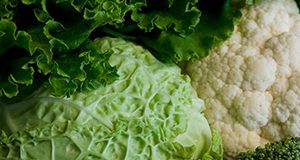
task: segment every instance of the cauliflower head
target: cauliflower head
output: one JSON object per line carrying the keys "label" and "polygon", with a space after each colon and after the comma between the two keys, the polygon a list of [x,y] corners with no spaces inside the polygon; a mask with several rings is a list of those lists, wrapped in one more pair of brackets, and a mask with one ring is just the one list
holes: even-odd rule
{"label": "cauliflower head", "polygon": [[264,145],[269,142],[280,140],[289,137],[300,136],[300,24],[300,14],[296,3],[292,0],[265,0],[255,5],[242,10],[242,17],[239,23],[235,27],[234,33],[225,43],[220,46],[213,48],[209,56],[201,60],[188,62],[185,69],[191,77],[193,86],[195,87],[200,98],[204,100],[207,108],[205,113],[211,126],[220,130],[222,136],[224,149],[226,157],[232,157],[243,151],[251,150]]}

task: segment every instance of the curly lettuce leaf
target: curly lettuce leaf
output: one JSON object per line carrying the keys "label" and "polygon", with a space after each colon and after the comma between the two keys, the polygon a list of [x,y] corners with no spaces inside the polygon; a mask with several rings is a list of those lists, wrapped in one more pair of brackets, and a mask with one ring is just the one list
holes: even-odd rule
{"label": "curly lettuce leaf", "polygon": [[[90,65],[86,65],[88,59],[85,52],[89,52],[94,49],[83,47],[92,39],[109,35],[120,37],[144,45],[153,52],[157,58],[161,60],[179,62],[192,59],[198,59],[207,55],[210,48],[226,40],[231,34],[235,23],[240,17],[239,9],[256,2],[247,0],[240,1],[222,0],[224,1],[172,0],[164,0],[159,2],[146,0],[74,0],[19,0],[9,1],[5,0],[0,2],[0,62],[4,64],[1,69],[0,86],[0,97],[6,97],[10,98],[25,95],[24,90],[30,90],[36,84],[43,85],[36,82],[43,82],[52,88],[53,94],[57,96],[71,95],[76,91],[88,90],[99,85],[105,85],[113,81],[118,76],[106,61],[110,53],[101,53],[103,59],[95,58],[101,61],[103,67]],[[88,75],[95,73],[95,68],[101,69],[100,76]],[[92,67],[93,72],[88,72],[88,67]],[[93,80],[93,84],[86,85]],[[71,66],[76,66],[72,71]]]}
{"label": "curly lettuce leaf", "polygon": [[155,27],[159,28],[161,30],[168,30],[172,29],[180,34],[185,35],[191,33],[199,22],[201,13],[199,9],[196,6],[198,0],[182,0],[178,1],[170,0],[164,0],[164,1],[148,3],[147,6],[141,8],[141,10],[134,10],[131,16],[132,20],[136,22],[139,27],[147,32],[151,32]]}
{"label": "curly lettuce leaf", "polygon": [[124,15],[138,5],[139,2],[129,4],[125,1],[110,1],[106,0],[92,1],[62,1],[56,0],[24,1],[3,1],[3,9],[0,13],[1,18],[0,23],[0,61],[4,64],[1,69],[0,86],[0,97],[6,97],[10,98],[26,94],[23,90],[27,86],[31,86],[36,81],[44,81],[52,90],[53,94],[59,96],[70,95],[77,91],[87,90],[110,83],[116,79],[117,75],[115,69],[109,65],[107,61],[111,53],[102,53],[89,43],[89,36],[97,27],[109,24],[120,23],[124,21]]}
{"label": "curly lettuce leaf", "polygon": [[[46,81],[52,89],[53,94],[58,96],[65,95],[70,95],[77,91],[87,90],[110,83],[117,78],[116,70],[107,63],[111,53],[103,53],[87,40],[83,42],[70,53],[56,51],[54,55],[53,51],[58,44],[53,41],[48,39],[42,34],[43,28],[33,28],[27,32],[23,31],[16,31],[16,26],[13,22],[6,20],[0,20],[0,29],[5,33],[0,38],[2,50],[6,50],[1,57],[1,61],[4,66],[1,70],[0,85],[1,93],[7,97],[13,97],[19,94],[20,89],[33,84],[33,81]],[[50,25],[46,25],[44,29],[47,30]],[[11,46],[15,46],[11,50]],[[28,94],[25,92],[21,94]]]}
{"label": "curly lettuce leaf", "polygon": [[0,3],[0,18],[3,19],[1,18],[6,18],[10,19],[11,18],[13,14],[11,10],[9,8],[13,6],[14,6],[14,5],[13,1],[7,0],[1,0]]}
{"label": "curly lettuce leaf", "polygon": [[197,5],[201,12],[200,22],[194,27],[194,31],[192,33],[185,35],[179,34],[175,31],[171,30],[164,30],[160,32],[156,35],[148,36],[149,35],[138,37],[147,46],[155,51],[156,57],[160,59],[165,61],[172,60],[178,62],[202,58],[208,55],[210,50],[213,46],[218,45],[223,42],[230,37],[234,29],[235,24],[236,24],[241,16],[240,9],[246,5],[250,5],[256,2],[249,1],[245,1],[235,2],[230,0],[220,1],[208,1],[204,0],[197,3]]}

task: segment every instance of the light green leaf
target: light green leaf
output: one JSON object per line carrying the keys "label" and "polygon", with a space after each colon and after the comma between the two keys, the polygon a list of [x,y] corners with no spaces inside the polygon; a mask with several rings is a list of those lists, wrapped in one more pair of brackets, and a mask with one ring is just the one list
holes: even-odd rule
{"label": "light green leaf", "polygon": [[[221,142],[213,138],[207,121],[202,113],[204,109],[203,101],[198,98],[190,83],[189,77],[181,74],[180,68],[173,63],[164,64],[155,59],[150,52],[134,44],[120,39],[102,38],[84,46],[96,46],[103,53],[112,52],[108,61],[110,65],[116,67],[119,78],[105,86],[101,86],[88,92],[77,92],[67,97],[53,97],[49,89],[42,87],[19,102],[0,105],[0,130],[4,130],[7,138],[0,139],[0,158],[9,159],[92,159],[158,159],[162,160],[175,159],[200,159],[211,149],[216,156],[222,157],[221,152],[215,149]],[[96,51],[89,55],[87,51],[82,57],[86,56],[92,59]],[[62,87],[69,86],[62,81]]]}

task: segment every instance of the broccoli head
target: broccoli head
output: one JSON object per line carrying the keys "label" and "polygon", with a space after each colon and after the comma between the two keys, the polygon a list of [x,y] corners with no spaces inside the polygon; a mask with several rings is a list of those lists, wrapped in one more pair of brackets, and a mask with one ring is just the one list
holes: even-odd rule
{"label": "broccoli head", "polygon": [[291,138],[267,144],[266,144],[264,148],[263,147],[259,147],[257,148],[253,151],[243,152],[238,155],[233,159],[238,160],[300,160],[300,137],[293,137],[295,138]]}

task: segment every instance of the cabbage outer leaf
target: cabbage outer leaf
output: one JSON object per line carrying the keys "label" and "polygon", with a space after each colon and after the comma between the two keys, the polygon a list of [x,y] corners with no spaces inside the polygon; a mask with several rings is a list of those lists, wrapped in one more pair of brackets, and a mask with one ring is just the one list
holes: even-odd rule
{"label": "cabbage outer leaf", "polygon": [[118,79],[112,83],[89,92],[76,93],[69,97],[55,97],[50,95],[50,91],[44,88],[40,88],[27,99],[17,103],[1,105],[0,127],[3,131],[0,140],[0,158],[9,159],[105,159],[151,159],[155,160],[180,159],[200,159],[204,157],[222,157],[222,152],[219,151],[221,143],[216,134],[212,134],[207,121],[202,113],[204,109],[203,101],[199,99],[191,86],[189,77],[181,74],[180,68],[172,63],[163,64],[157,60],[146,50],[141,47],[120,39],[104,38],[96,39],[94,43],[104,52],[113,52],[109,60],[110,65],[115,66],[119,75]]}

